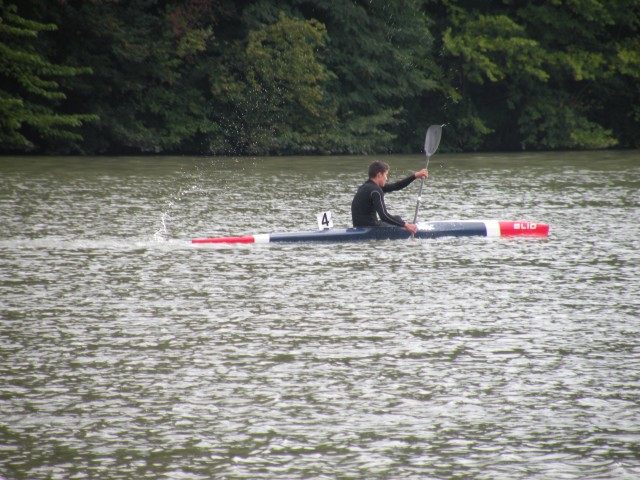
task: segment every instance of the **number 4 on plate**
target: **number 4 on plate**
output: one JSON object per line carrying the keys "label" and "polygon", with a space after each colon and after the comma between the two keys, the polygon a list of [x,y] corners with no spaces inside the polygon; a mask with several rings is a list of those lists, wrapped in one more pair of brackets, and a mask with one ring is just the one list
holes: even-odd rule
{"label": "number 4 on plate", "polygon": [[333,223],[330,211],[326,211],[324,212],[318,213],[317,216],[318,226],[319,230],[324,230],[333,228]]}

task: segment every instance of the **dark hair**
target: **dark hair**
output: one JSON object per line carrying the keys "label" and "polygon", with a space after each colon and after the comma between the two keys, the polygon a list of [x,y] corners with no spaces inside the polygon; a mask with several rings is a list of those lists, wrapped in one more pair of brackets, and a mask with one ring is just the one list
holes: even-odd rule
{"label": "dark hair", "polygon": [[389,170],[389,165],[384,162],[376,160],[377,161],[372,162],[370,166],[369,167],[368,174],[370,179],[371,179],[375,178],[378,174],[379,173],[383,173]]}

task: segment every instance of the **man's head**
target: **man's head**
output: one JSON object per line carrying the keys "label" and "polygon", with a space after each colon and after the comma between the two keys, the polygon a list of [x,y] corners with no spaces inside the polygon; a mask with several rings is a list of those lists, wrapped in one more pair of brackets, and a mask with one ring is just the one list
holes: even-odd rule
{"label": "man's head", "polygon": [[377,184],[383,187],[386,182],[389,169],[389,165],[384,162],[376,160],[370,164],[368,173],[369,179],[373,181]]}

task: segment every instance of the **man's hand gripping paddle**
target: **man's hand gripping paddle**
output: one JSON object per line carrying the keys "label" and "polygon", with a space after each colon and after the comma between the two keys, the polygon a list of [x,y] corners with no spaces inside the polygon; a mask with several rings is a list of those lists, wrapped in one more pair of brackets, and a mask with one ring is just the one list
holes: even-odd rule
{"label": "man's hand gripping paddle", "polygon": [[[428,168],[429,160],[432,155],[434,155],[439,145],[441,137],[442,129],[441,125],[432,125],[427,129],[425,140],[424,149],[426,156],[426,164],[425,168]],[[414,218],[412,223],[416,223],[418,215],[425,179],[423,176],[417,201]]]}

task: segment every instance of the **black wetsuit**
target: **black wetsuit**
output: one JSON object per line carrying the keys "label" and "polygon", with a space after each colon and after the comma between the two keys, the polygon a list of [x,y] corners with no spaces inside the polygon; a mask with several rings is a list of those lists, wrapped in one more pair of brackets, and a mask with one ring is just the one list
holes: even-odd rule
{"label": "black wetsuit", "polygon": [[384,199],[384,193],[400,190],[406,187],[415,180],[415,175],[412,175],[396,183],[388,183],[383,187],[378,186],[370,179],[360,186],[353,199],[351,207],[352,219],[354,227],[370,227],[381,226],[381,222],[402,227],[406,223],[400,216],[392,215],[387,211]]}

